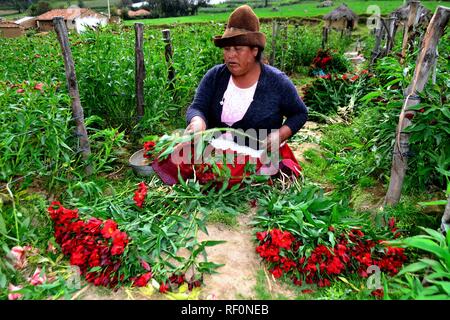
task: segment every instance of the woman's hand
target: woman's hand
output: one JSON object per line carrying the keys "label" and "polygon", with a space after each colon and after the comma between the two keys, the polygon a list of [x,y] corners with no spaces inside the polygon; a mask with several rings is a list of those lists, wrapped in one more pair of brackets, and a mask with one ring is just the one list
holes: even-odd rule
{"label": "woman's hand", "polygon": [[191,133],[200,132],[206,130],[206,124],[204,120],[199,116],[194,116],[191,120],[189,124],[185,130],[185,133]]}
{"label": "woman's hand", "polygon": [[268,153],[280,147],[281,144],[285,141],[292,135],[292,131],[287,125],[283,125],[280,129],[269,134],[265,140],[265,147]]}

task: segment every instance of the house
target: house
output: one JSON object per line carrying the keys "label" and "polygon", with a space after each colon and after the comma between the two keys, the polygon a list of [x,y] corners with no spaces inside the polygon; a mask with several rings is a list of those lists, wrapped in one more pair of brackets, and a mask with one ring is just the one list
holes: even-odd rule
{"label": "house", "polygon": [[143,9],[140,9],[136,11],[129,10],[131,11],[128,11],[128,16],[131,18],[138,18],[149,17],[151,14],[151,12],[147,10]]}
{"label": "house", "polygon": [[35,17],[24,17],[20,19],[15,21],[15,23],[22,26],[25,30],[33,28],[37,28],[37,24],[36,19]]}
{"label": "house", "polygon": [[358,17],[353,11],[348,8],[346,4],[343,4],[322,18],[325,20],[325,25],[327,28],[331,28],[339,30],[353,30],[357,26]]}
{"label": "house", "polygon": [[145,6],[149,6],[149,2],[145,1],[144,2],[140,2],[131,4],[131,6],[134,10],[135,9],[141,8]]}
{"label": "house", "polygon": [[42,32],[53,30],[53,18],[58,17],[63,17],[65,23],[68,30],[75,30],[79,33],[84,31],[88,27],[103,26],[108,23],[108,18],[105,16],[87,8],[70,8],[66,9],[57,9],[51,10],[41,15],[36,18],[38,30]]}
{"label": "house", "polygon": [[24,34],[25,29],[21,26],[11,21],[6,21],[2,20],[1,22],[0,20],[0,37],[11,38],[18,37]]}

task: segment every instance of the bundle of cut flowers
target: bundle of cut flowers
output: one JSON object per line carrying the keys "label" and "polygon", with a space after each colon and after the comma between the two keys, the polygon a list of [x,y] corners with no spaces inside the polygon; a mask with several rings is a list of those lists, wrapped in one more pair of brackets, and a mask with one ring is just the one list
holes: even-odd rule
{"label": "bundle of cut flowers", "polygon": [[275,278],[287,278],[297,285],[309,284],[315,284],[321,287],[330,286],[332,281],[338,277],[343,277],[353,275],[366,278],[370,275],[371,266],[379,268],[383,272],[390,276],[397,274],[407,259],[402,248],[391,247],[384,244],[389,240],[396,238],[400,235],[399,231],[395,226],[395,220],[390,219],[388,225],[375,232],[364,225],[358,226],[343,220],[339,216],[339,207],[330,199],[324,198],[316,189],[306,188],[300,193],[262,201],[264,215],[257,217],[259,224],[265,231],[256,232],[257,247],[256,251],[267,264],[270,271]]}
{"label": "bundle of cut flowers", "polygon": [[54,223],[55,235],[56,242],[61,246],[63,254],[69,257],[71,265],[79,267],[80,273],[85,276],[86,280],[92,283],[96,286],[103,286],[113,288],[117,286],[119,282],[132,281],[134,286],[145,286],[152,277],[150,266],[145,262],[141,263],[145,273],[137,276],[124,279],[124,275],[120,274],[119,270],[126,257],[126,248],[130,240],[128,236],[125,232],[120,231],[116,222],[110,219],[104,221],[97,218],[91,218],[86,222],[80,219],[77,209],[72,210],[63,207],[60,202],[54,201],[48,209],[50,216]]}
{"label": "bundle of cut flowers", "polygon": [[311,66],[311,71],[312,75],[325,76],[326,73],[328,78],[330,73],[335,73],[346,72],[349,67],[349,62],[346,58],[335,51],[330,49],[322,50],[324,49],[319,49],[316,56],[313,60]]}
{"label": "bundle of cut flowers", "polygon": [[[186,286],[190,291],[202,284],[201,272],[209,272],[218,266],[210,262],[206,265],[197,262],[196,256],[201,254],[206,246],[211,246],[221,242],[207,241],[200,243],[191,240],[191,245],[184,247],[185,238],[180,239],[179,232],[189,236],[198,226],[190,220],[169,211],[166,217],[161,216],[160,212],[153,212],[154,206],[146,205],[149,189],[146,183],[142,182],[137,185],[132,201],[128,201],[130,217],[134,216],[131,212],[135,211],[137,217],[141,217],[138,221],[131,219],[118,220],[120,224],[113,220],[105,217],[104,219],[94,218],[85,221],[81,218],[77,209],[67,209],[59,201],[52,202],[48,209],[49,213],[54,225],[55,239],[60,246],[62,251],[70,260],[70,264],[77,267],[86,280],[97,286],[116,288],[123,285],[130,285],[134,287],[145,287],[150,285],[164,293]],[[174,249],[175,242],[191,251],[191,256],[186,258],[176,258],[182,265],[174,266],[167,260],[167,252]],[[170,248],[165,247],[158,239],[157,231],[142,239],[143,229],[159,229],[167,227],[166,237],[170,236]],[[186,278],[184,272],[191,266],[194,272],[191,277]],[[196,219],[195,223],[203,223],[201,219]],[[176,250],[169,253],[176,256]],[[151,263],[145,261],[153,257]],[[148,214],[141,216],[144,211]],[[132,229],[128,222],[132,222]],[[155,249],[152,243],[156,244]],[[123,224],[123,228],[118,227]],[[177,222],[176,226],[173,221]]]}
{"label": "bundle of cut flowers", "polygon": [[370,266],[378,266],[382,272],[386,272],[391,276],[396,275],[406,260],[403,248],[386,247],[382,246],[382,240],[374,241],[366,237],[360,229],[353,229],[344,232],[337,236],[338,241],[334,246],[321,244],[312,245],[312,250],[307,254],[307,247],[303,243],[302,239],[296,239],[290,232],[277,229],[273,229],[268,232],[256,232],[256,238],[260,242],[255,251],[269,264],[271,273],[277,278],[285,275],[291,279],[295,285],[300,285],[304,282],[308,284],[316,284],[320,287],[331,285],[330,281],[340,275],[357,274],[364,278],[369,276],[367,271]]}
{"label": "bundle of cut flowers", "polygon": [[[223,134],[224,128],[213,128],[196,134],[172,135],[165,135],[157,138],[153,137],[151,141],[146,141],[143,146],[144,152],[144,157],[150,161],[154,170],[165,184],[172,185],[176,184],[183,180],[193,179],[204,185],[216,187],[217,189],[228,188],[241,184],[245,180],[268,181],[267,176],[254,174],[263,166],[260,159],[248,154],[239,153],[230,149],[223,150],[212,146],[211,142]],[[279,151],[282,164],[287,163],[291,165],[284,165],[285,171],[298,175],[299,165],[285,160],[288,156],[287,145]],[[249,139],[257,139],[237,130],[229,128],[225,131]],[[181,163],[172,159],[173,153],[182,159]],[[196,157],[202,156],[202,162],[198,163]]]}

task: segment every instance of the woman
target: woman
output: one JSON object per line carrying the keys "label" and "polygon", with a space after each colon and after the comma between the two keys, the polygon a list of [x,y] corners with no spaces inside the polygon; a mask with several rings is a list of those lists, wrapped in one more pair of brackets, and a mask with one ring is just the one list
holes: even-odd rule
{"label": "woman", "polygon": [[[276,68],[263,64],[261,58],[266,42],[265,35],[259,31],[259,20],[251,8],[247,4],[236,9],[230,16],[224,35],[214,37],[214,42],[217,47],[223,48],[224,64],[216,66],[209,70],[203,78],[196,92],[195,98],[187,111],[187,132],[194,132],[216,127],[223,128],[229,127],[244,130],[255,129],[260,140],[267,137],[258,134],[266,130],[270,133],[267,138],[264,147],[271,152],[271,145],[278,146],[298,131],[305,123],[307,119],[307,108],[298,95],[295,87],[288,77]],[[285,115],[286,120],[282,122]]]}
{"label": "woman", "polygon": [[[287,168],[297,176],[301,169],[292,152],[284,142],[301,128],[307,120],[307,108],[299,97],[295,87],[288,77],[276,68],[263,64],[261,58],[266,42],[265,35],[259,31],[259,19],[248,5],[242,5],[231,14],[224,35],[214,37],[214,44],[223,49],[225,63],[214,67],[207,72],[197,89],[194,99],[187,111],[187,132],[198,132],[213,128],[230,128],[243,130],[246,135],[254,138],[240,139],[236,136],[232,137],[233,142],[239,141],[237,149],[240,156],[244,155],[244,161],[226,163],[231,176],[228,187],[238,183],[247,175],[248,161],[256,161],[256,174],[271,176],[278,173],[279,169]],[[207,182],[216,178],[210,165],[192,166],[191,152],[192,145],[188,143],[176,147],[179,161],[174,160],[173,154],[166,160],[153,162],[152,167],[165,183],[174,184],[178,182],[178,171],[185,180],[195,175],[199,181]],[[236,151],[223,145],[219,148],[215,144],[213,148],[227,152]],[[272,153],[269,159],[263,150]],[[255,141],[264,141],[254,145]],[[242,144],[250,148],[242,148]]]}

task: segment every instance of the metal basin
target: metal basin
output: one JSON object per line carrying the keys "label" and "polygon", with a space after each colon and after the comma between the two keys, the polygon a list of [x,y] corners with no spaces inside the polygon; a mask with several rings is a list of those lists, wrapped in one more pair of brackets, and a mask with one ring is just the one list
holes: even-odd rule
{"label": "metal basin", "polygon": [[132,168],[135,173],[136,174],[140,176],[149,176],[154,173],[154,171],[149,162],[144,156],[144,149],[141,149],[133,154],[129,159],[129,164]]}

